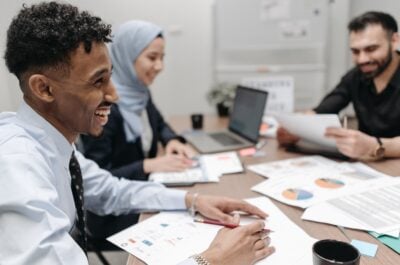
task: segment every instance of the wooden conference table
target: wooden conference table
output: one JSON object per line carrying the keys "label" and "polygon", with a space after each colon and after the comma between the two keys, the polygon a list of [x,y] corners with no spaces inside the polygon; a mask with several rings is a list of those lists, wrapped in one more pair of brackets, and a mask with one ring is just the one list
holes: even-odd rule
{"label": "wooden conference table", "polygon": [[[198,184],[192,187],[186,189],[192,192],[198,192],[201,194],[208,194],[228,196],[236,198],[248,198],[262,195],[250,190],[251,187],[266,179],[250,171],[246,171],[243,173],[226,176],[222,176],[219,183]],[[345,237],[336,226],[301,220],[303,210],[301,209],[286,205],[277,201],[273,201],[278,208],[282,211],[294,222],[311,236],[317,239],[323,239],[328,238],[347,241]],[[374,258],[370,258],[362,256],[361,261],[362,265],[400,265],[400,255],[378,241],[367,233],[355,230],[345,229],[350,238],[365,241],[379,245],[377,253]],[[279,147],[275,139],[268,139],[266,144],[263,149],[267,156],[259,157],[241,157],[244,166],[270,161],[285,159],[300,156],[300,154],[290,153]],[[382,172],[392,176],[400,176],[400,159],[391,159],[383,161],[367,163],[368,165]],[[208,131],[227,127],[227,119],[210,116],[204,116],[204,129]],[[191,127],[189,116],[176,116],[169,120],[170,124],[177,132],[181,132]],[[132,265],[145,264],[130,254],[126,265]],[[150,216],[147,214],[141,217],[142,220]]]}

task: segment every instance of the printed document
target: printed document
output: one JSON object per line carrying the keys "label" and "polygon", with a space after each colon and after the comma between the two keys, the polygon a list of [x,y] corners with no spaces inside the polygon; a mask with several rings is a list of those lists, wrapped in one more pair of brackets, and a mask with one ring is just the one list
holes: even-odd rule
{"label": "printed document", "polygon": [[277,119],[281,126],[285,128],[290,132],[311,143],[314,143],[327,148],[330,150],[335,151],[337,150],[335,141],[324,136],[327,127],[341,127],[341,124],[338,115],[334,114],[315,114],[315,115],[295,113],[278,113],[274,116]]}
{"label": "printed document", "polygon": [[[150,265],[157,265],[161,264],[166,265],[175,265],[194,254],[202,252],[208,248],[221,226],[193,222],[193,218],[186,213],[180,212],[163,212],[124,230],[108,238],[109,241],[135,256]],[[268,198],[262,197],[246,200],[250,203],[257,206],[270,214],[266,222],[266,228],[272,229],[274,232],[270,234],[271,240],[271,244],[276,248],[276,252],[266,259],[262,260],[256,263],[262,265],[291,264],[308,265],[312,263],[312,245],[315,241],[281,212]],[[242,217],[241,224],[245,224],[255,220],[255,218]]]}
{"label": "printed document", "polygon": [[224,152],[222,153],[213,154],[207,155],[203,155],[199,157],[197,166],[193,168],[180,172],[156,172],[149,175],[149,180],[160,183],[168,184],[181,183],[191,183],[214,182],[218,182],[221,175],[225,174],[229,174],[243,172],[243,167],[241,162],[239,158],[235,152]]}
{"label": "printed document", "polygon": [[399,236],[400,222],[400,180],[393,177],[391,178],[380,178],[370,182],[356,189],[348,195],[329,200],[323,203],[308,208],[303,214],[302,219],[307,220],[328,223],[358,229],[370,231],[374,231],[379,233],[393,235],[393,230],[395,238]]}
{"label": "printed document", "polygon": [[151,173],[148,180],[160,183],[167,184],[190,183],[216,182],[220,181],[219,180],[219,175],[215,174],[210,174],[203,170],[199,167],[195,167],[197,168],[188,169],[181,172],[159,172]]}
{"label": "printed document", "polygon": [[336,168],[335,171],[346,171],[348,168],[343,168],[341,163],[338,163],[333,160],[320,156],[314,155],[316,156],[306,156],[290,159],[280,160],[258,164],[255,164],[247,166],[248,169],[260,175],[269,179],[273,179],[278,178],[289,176],[295,176],[299,174],[318,173],[325,170],[327,167],[332,168],[330,167]]}
{"label": "printed document", "polygon": [[386,175],[376,171],[369,167],[361,163],[340,163],[324,158],[316,156],[312,156],[265,163],[260,166],[256,167],[256,171],[261,172],[270,178],[252,187],[252,190],[268,196],[287,204],[301,208],[305,208],[330,199],[346,195],[352,192],[363,183],[374,180],[378,178],[391,178]]}

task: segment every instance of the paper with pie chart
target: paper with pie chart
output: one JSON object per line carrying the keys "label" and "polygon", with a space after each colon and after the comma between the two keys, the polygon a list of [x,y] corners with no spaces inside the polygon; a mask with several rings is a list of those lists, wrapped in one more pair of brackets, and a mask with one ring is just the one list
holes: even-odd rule
{"label": "paper with pie chart", "polygon": [[[306,208],[312,205],[334,198],[346,195],[354,191],[354,189],[380,177],[388,177],[361,163],[339,163],[334,161],[313,156],[314,157],[304,157],[266,163],[262,165],[264,172],[272,177],[252,187],[252,190],[268,196],[284,203],[302,208]],[[262,168],[259,164],[257,168]]]}
{"label": "paper with pie chart", "polygon": [[306,190],[301,189],[297,189],[289,188],[290,189],[286,189],[282,192],[282,196],[287,199],[292,200],[299,200],[299,201],[303,200],[307,200],[312,198],[314,194]]}
{"label": "paper with pie chart", "polygon": [[322,188],[331,189],[336,189],[341,188],[345,186],[345,182],[344,181],[332,178],[319,178],[314,181],[316,185]]}

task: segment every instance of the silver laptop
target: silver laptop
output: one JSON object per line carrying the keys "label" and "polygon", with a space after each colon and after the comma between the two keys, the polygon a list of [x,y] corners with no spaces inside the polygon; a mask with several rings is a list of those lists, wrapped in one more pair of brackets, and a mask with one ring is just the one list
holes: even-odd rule
{"label": "silver laptop", "polygon": [[265,108],[268,92],[247,87],[242,86],[238,86],[235,97],[232,111],[230,118],[228,130],[212,132],[197,131],[193,131],[184,135],[187,141],[193,145],[201,153],[212,153],[233,150],[253,146],[258,141],[259,135],[259,130]]}

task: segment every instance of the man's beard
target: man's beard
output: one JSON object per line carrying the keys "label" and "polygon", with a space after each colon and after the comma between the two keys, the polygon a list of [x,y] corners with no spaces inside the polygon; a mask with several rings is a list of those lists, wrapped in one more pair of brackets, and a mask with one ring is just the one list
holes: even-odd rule
{"label": "man's beard", "polygon": [[[388,54],[384,61],[380,65],[380,63],[376,61],[372,61],[367,63],[357,65],[361,72],[364,76],[364,78],[369,79],[375,78],[384,72],[390,64],[393,58],[393,56],[391,50],[391,44],[389,47]],[[369,65],[367,64],[377,64],[378,66],[379,67],[375,70],[371,72],[366,73],[361,71],[361,66],[365,65]]]}

